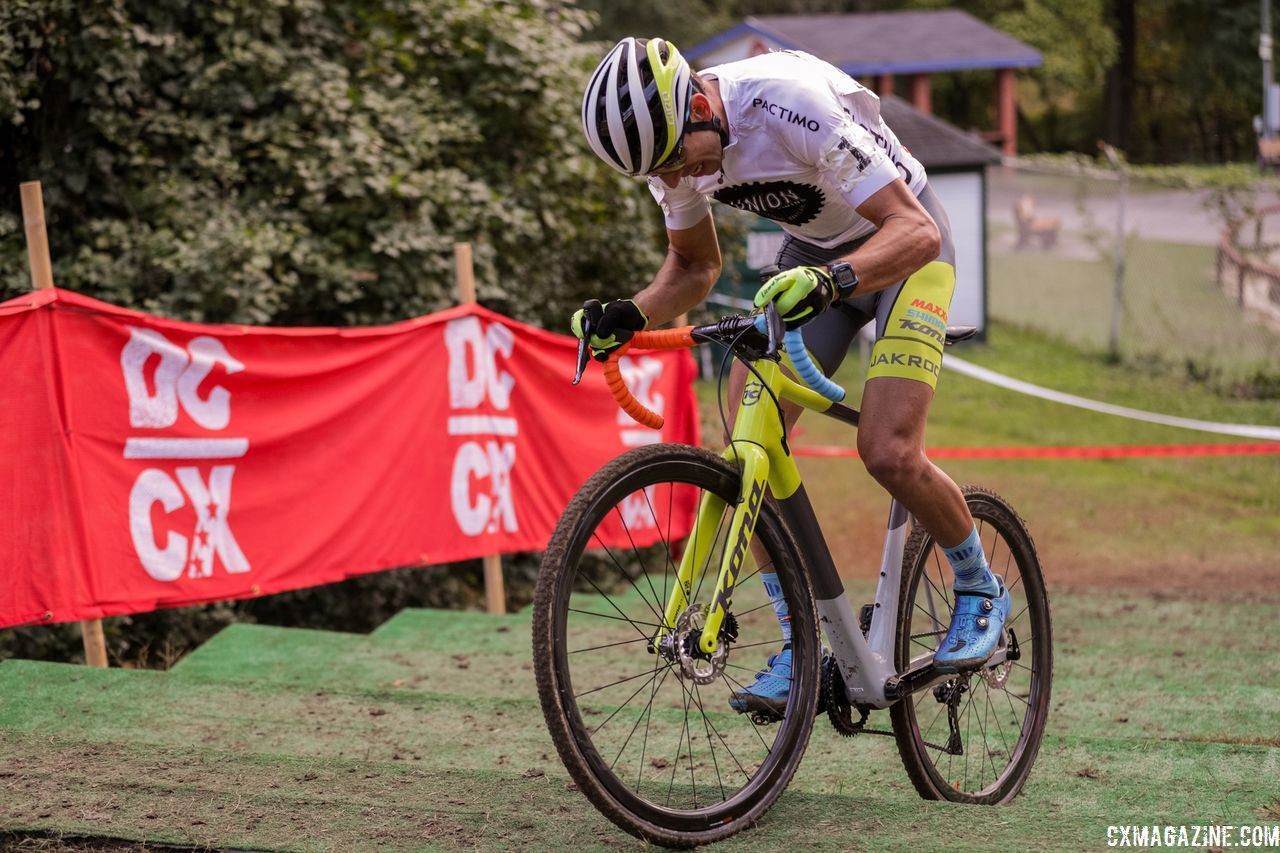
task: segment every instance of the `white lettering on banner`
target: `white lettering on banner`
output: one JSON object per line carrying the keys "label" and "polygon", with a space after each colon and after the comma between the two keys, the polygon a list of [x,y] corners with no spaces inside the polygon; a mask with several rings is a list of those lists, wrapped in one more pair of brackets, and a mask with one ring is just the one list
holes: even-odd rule
{"label": "white lettering on banner", "polygon": [[492,323],[485,331],[478,317],[470,316],[451,321],[446,327],[445,340],[449,358],[449,372],[450,406],[455,410],[476,408],[487,400],[497,409],[504,410],[509,407],[511,390],[516,381],[508,372],[499,372],[496,355],[510,357],[514,344],[514,334],[499,323]]}
{"label": "white lettering on banner", "polygon": [[454,413],[448,418],[448,434],[477,437],[459,446],[453,465],[451,480],[451,504],[459,529],[467,536],[519,531],[512,492],[511,475],[516,463],[516,444],[498,439],[516,437],[519,423],[515,417],[499,417],[477,409],[487,405],[501,411],[509,409],[515,381],[514,376],[499,367],[499,358],[510,359],[516,339],[509,329],[498,323],[483,324],[479,317],[471,316],[450,321],[445,328],[450,406]]}
{"label": "white lettering on banner", "polygon": [[[130,402],[130,424],[142,428],[163,428],[172,426],[177,422],[179,402],[196,423],[207,429],[218,430],[225,428],[230,420],[230,394],[220,385],[211,389],[207,398],[199,398],[198,387],[217,364],[221,364],[229,375],[243,370],[243,365],[230,356],[221,342],[208,336],[194,338],[185,350],[155,331],[131,327],[131,337],[121,353],[121,363]],[[145,374],[146,363],[153,356],[158,356],[159,361],[154,373],[154,394],[149,391]]]}
{"label": "white lettering on banner", "polygon": [[136,479],[130,495],[130,526],[134,547],[144,568],[152,578],[162,581],[174,581],[180,576],[185,565],[189,542],[185,536],[170,531],[165,547],[157,547],[152,520],[152,505],[159,502],[166,513],[173,512],[185,503],[180,490],[166,472],[156,469],[146,469]]}
{"label": "white lettering on banner", "polygon": [[489,435],[512,436],[517,435],[518,427],[516,419],[512,417],[497,417],[485,415],[475,416],[451,416],[448,420],[448,434],[453,435]]}
{"label": "white lettering on banner", "polygon": [[251,568],[227,524],[227,516],[230,506],[231,482],[235,469],[233,465],[220,465],[212,468],[207,486],[201,479],[199,469],[192,467],[178,468],[176,472],[180,483],[190,499],[197,515],[197,527],[189,561],[191,577],[207,577],[212,575],[214,554],[218,556],[229,573],[246,573]]}
{"label": "white lettering on banner", "polygon": [[[477,536],[483,533],[516,532],[518,528],[512,496],[510,473],[515,464],[516,448],[512,443],[489,441],[482,446],[476,442],[468,442],[461,447],[455,459],[451,487],[453,509],[460,528],[467,536]],[[476,480],[488,480],[488,492],[473,492],[472,478]]]}
{"label": "white lettering on banner", "polygon": [[655,528],[655,512],[653,506],[654,495],[656,487],[651,485],[646,487],[641,491],[632,493],[624,498],[619,505],[624,527],[629,530],[644,528]]}
{"label": "white lettering on banner", "polygon": [[[212,575],[215,554],[219,557],[229,573],[249,572],[250,566],[227,524],[234,465],[213,466],[207,487],[201,478],[199,468],[180,467],[175,471],[182,490],[166,472],[158,469],[146,469],[136,480],[130,496],[130,526],[135,549],[144,568],[154,580],[175,581],[187,567],[190,577],[207,577]],[[197,525],[192,538],[170,531],[163,547],[157,545],[153,514],[153,505],[159,503],[167,515],[187,505],[187,498],[197,516]]]}
{"label": "white lettering on banner", "polygon": [[125,446],[124,459],[157,459],[238,458],[244,456],[248,449],[248,440],[244,438],[225,438],[197,439],[175,438],[128,438]]}
{"label": "white lettering on banner", "polygon": [[[130,531],[135,550],[144,569],[154,580],[175,581],[186,569],[190,578],[211,577],[216,557],[230,574],[250,572],[251,567],[228,523],[235,465],[213,465],[206,483],[198,467],[180,466],[170,472],[156,468],[145,469],[136,479],[129,497]],[[130,423],[135,428],[162,429],[176,425],[181,409],[202,429],[224,430],[231,421],[230,392],[215,384],[203,398],[198,389],[218,364],[229,375],[243,371],[244,365],[230,355],[221,341],[207,335],[194,338],[183,348],[155,330],[130,327],[130,338],[121,352],[121,365],[129,401]],[[248,438],[127,437],[125,459],[223,459],[243,457],[248,449]],[[162,546],[157,543],[154,508],[158,503],[166,516],[190,504],[197,522],[190,538],[170,529]],[[154,361],[155,367],[148,383],[147,366]]]}
{"label": "white lettering on banner", "polygon": [[[619,360],[619,368],[622,377],[635,398],[648,409],[659,415],[664,415],[665,401],[664,395],[656,392],[656,385],[662,378],[663,366],[661,361],[648,355],[636,358],[622,356]],[[633,447],[659,443],[663,437],[660,431],[638,426],[626,412],[619,408],[617,412],[617,422],[622,428],[619,437],[624,446]]]}

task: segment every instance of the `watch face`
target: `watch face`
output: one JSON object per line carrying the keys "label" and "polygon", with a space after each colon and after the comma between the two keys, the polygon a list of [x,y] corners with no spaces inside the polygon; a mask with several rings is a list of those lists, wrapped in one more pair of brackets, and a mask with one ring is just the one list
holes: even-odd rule
{"label": "watch face", "polygon": [[857,282],[856,276],[850,264],[846,262],[841,262],[831,266],[830,269],[832,276],[838,286],[846,287]]}

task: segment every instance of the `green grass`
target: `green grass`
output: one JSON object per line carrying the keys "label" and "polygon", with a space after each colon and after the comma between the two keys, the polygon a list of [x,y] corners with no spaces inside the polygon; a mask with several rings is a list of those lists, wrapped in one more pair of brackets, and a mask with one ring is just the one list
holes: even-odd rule
{"label": "green grass", "polygon": [[[534,691],[527,612],[507,617],[410,609],[368,635],[233,625],[166,673],[9,661],[0,664],[0,848],[7,833],[88,836],[206,847],[268,850],[593,849],[642,847],[602,818],[571,785],[550,742]],[[788,792],[759,826],[722,845],[727,850],[1099,849],[1112,824],[1276,823],[1280,817],[1280,637],[1274,622],[1280,587],[1280,456],[1088,461],[949,461],[942,464],[956,479],[991,485],[1011,500],[1030,524],[1043,562],[1054,608],[1056,665],[1052,709],[1042,752],[1025,793],[1007,808],[975,809],[918,800],[887,737],[840,738],[820,719],[804,763]],[[962,357],[1026,381],[1112,403],[1202,419],[1280,425],[1280,402],[1231,400],[1170,376],[1120,367],[1017,328],[996,324],[986,345],[957,348]],[[1068,445],[1236,441],[1228,438],[1124,420],[1027,398],[944,370],[928,431],[930,446]],[[870,596],[888,500],[854,459],[803,459],[802,468],[855,604]],[[853,433],[826,419],[808,414],[796,444],[852,444]],[[839,376],[857,399],[862,373],[855,357]],[[705,405],[709,436],[715,407]]]}
{"label": "green grass", "polygon": [[[1214,248],[1134,239],[1129,242],[1119,343],[1122,357],[1147,371],[1185,374],[1189,369],[1208,374],[1225,387],[1248,379],[1259,371],[1273,375],[1280,369],[1280,333],[1244,319],[1233,298],[1214,283]],[[1070,258],[1050,254],[1029,252],[990,256],[988,305],[990,314],[997,319],[1031,328],[1092,351],[1106,351],[1110,339],[1113,272],[1111,261]]]}
{"label": "green grass", "polygon": [[[370,637],[250,626],[232,627],[167,673],[88,668],[18,661],[0,663],[0,832],[36,831],[213,847],[276,850],[376,850],[642,847],[603,819],[570,784],[546,733],[530,676],[528,613],[499,618],[439,611],[406,611]],[[1271,628],[1274,608],[1258,604],[1208,605],[1131,596],[1061,594],[1055,598],[1057,673],[1047,736],[1030,783],[1014,805],[980,810],[918,800],[888,738],[841,739],[820,719],[804,762],[789,790],[760,825],[724,845],[727,850],[824,849],[1074,850],[1104,846],[1106,826],[1121,823],[1274,823],[1280,795],[1280,636]],[[871,593],[869,584],[854,584],[855,601]]]}
{"label": "green grass", "polygon": [[[1274,552],[1280,538],[1280,455],[1092,460],[946,460],[938,462],[957,482],[986,484],[1006,496],[1029,522],[1052,582],[1080,588],[1104,583],[1128,588],[1173,591],[1209,590],[1214,597],[1280,597],[1280,563]],[[967,360],[1034,384],[1104,402],[1194,419],[1280,426],[1280,400],[1229,400],[1185,379],[1109,364],[1102,358],[1015,327],[995,323],[985,345],[965,344],[952,351]],[[930,448],[1239,443],[1247,439],[1157,425],[1084,410],[1014,393],[943,369],[926,436]],[[871,576],[877,568],[887,498],[855,459],[802,459],[802,472],[841,569],[851,576]],[[800,422],[797,444],[853,446],[853,431],[831,420],[809,413]],[[855,352],[838,376],[856,402],[860,395],[862,367]],[[704,434],[720,434],[711,383],[703,383]]]}

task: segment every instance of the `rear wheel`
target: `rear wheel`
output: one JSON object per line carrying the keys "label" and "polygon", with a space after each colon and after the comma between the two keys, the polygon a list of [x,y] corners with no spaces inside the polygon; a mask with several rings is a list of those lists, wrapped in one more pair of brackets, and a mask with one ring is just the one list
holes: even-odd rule
{"label": "rear wheel", "polygon": [[[635,835],[666,846],[693,846],[725,838],[752,824],[771,806],[793,776],[810,737],[817,697],[820,650],[812,593],[795,557],[795,546],[772,502],[763,501],[754,539],[778,576],[791,613],[792,681],[782,720],[766,720],[733,711],[728,702],[781,645],[781,629],[762,585],[752,548],[746,550],[718,652],[704,659],[690,641],[701,630],[725,550],[743,546],[726,542],[733,506],[740,497],[740,474],[732,464],[705,450],[679,445],[658,445],[630,451],[599,470],[576,495],[557,526],[542,563],[534,603],[534,660],[540,699],[552,738],[569,773],[586,796],[614,823]],[[672,638],[652,649],[685,547],[702,570],[675,625],[665,626]],[[694,530],[698,502],[708,494],[721,505],[710,526]]]}
{"label": "rear wheel", "polygon": [[[1003,579],[1013,603],[1005,628],[1005,643],[989,664],[912,695],[890,708],[894,732],[907,773],[923,798],[990,805],[1010,800],[1022,789],[1038,753],[1049,709],[1052,674],[1052,642],[1050,609],[1035,548],[1024,522],[1000,495],[972,486],[963,489],[992,571]],[[905,548],[896,663],[900,672],[931,657],[947,632],[952,610],[952,572],[940,546],[917,524]]]}

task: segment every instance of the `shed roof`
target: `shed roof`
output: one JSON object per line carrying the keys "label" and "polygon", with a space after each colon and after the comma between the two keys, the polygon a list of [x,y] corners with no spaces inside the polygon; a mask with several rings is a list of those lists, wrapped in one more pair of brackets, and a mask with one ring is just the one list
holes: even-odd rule
{"label": "shed roof", "polygon": [[755,16],[746,18],[743,23],[693,47],[684,54],[693,61],[741,37],[757,36],[790,49],[804,50],[830,62],[851,75],[948,72],[961,70],[1034,67],[1042,64],[1041,52],[960,10],[921,10],[873,13]]}
{"label": "shed roof", "polygon": [[881,96],[881,115],[897,137],[928,171],[984,166],[1002,161],[998,150],[975,135],[964,131],[934,116],[923,113],[904,100],[895,96]]}

